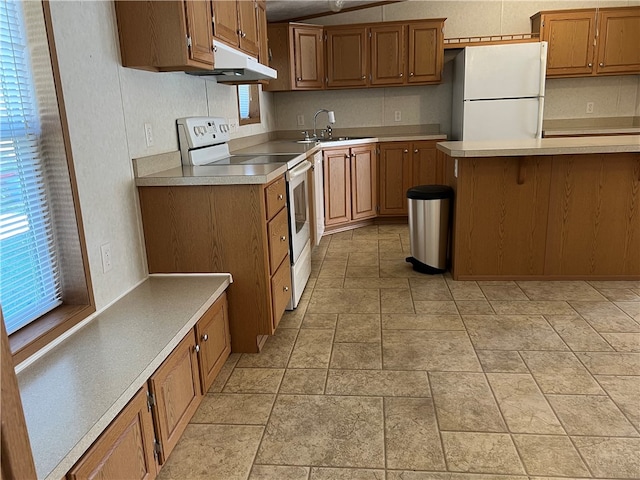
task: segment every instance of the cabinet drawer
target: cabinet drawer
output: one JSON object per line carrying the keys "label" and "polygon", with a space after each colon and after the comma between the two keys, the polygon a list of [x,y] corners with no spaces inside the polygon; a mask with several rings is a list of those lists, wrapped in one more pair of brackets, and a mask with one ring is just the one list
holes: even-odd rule
{"label": "cabinet drawer", "polygon": [[265,190],[266,206],[267,220],[271,219],[279,211],[286,205],[286,183],[284,177],[281,178],[267,186]]}
{"label": "cabinet drawer", "polygon": [[272,296],[273,316],[273,329],[275,330],[290,299],[292,294],[291,287],[291,283],[290,262],[289,255],[287,255],[272,278],[271,281]]}
{"label": "cabinet drawer", "polygon": [[278,267],[289,250],[288,212],[288,209],[282,209],[268,225],[269,245],[270,271],[271,273],[275,272]]}

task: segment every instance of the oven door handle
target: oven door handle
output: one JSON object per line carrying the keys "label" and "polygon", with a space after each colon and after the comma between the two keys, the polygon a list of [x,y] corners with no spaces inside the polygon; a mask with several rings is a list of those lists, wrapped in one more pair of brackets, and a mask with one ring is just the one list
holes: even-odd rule
{"label": "oven door handle", "polygon": [[286,181],[290,181],[303,174],[311,169],[312,165],[309,161],[305,160],[292,169],[287,171],[286,176]]}

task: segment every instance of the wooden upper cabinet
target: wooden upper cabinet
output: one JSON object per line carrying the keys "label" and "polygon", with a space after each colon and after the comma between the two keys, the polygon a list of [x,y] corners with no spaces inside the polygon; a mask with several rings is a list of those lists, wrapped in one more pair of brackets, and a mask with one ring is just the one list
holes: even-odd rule
{"label": "wooden upper cabinet", "polygon": [[402,85],[405,81],[405,63],[406,27],[402,25],[393,24],[395,25],[381,25],[370,27],[371,39],[371,77],[370,81],[371,85]]}
{"label": "wooden upper cabinet", "polygon": [[416,83],[429,83],[440,82],[442,74],[444,57],[444,38],[443,33],[444,19],[438,20],[414,22],[408,24],[408,72],[407,83],[411,84]]}
{"label": "wooden upper cabinet", "polygon": [[324,84],[323,51],[323,45],[322,38],[323,32],[322,28],[310,27],[293,27],[293,40],[294,46],[293,50],[294,58],[294,84],[296,89],[308,89],[312,88],[317,89],[322,88]]}
{"label": "wooden upper cabinet", "polygon": [[115,2],[122,66],[153,71],[169,71],[212,70],[214,61],[211,32],[211,3],[194,0],[152,2],[119,0]]}
{"label": "wooden upper cabinet", "polygon": [[213,24],[214,34],[216,38],[225,42],[232,46],[238,46],[238,19],[236,1],[222,0],[212,0],[214,20]]}
{"label": "wooden upper cabinet", "polygon": [[531,17],[532,32],[540,34],[540,39],[548,42],[547,77],[572,77],[598,75],[639,74],[640,68],[640,7],[621,7],[617,8],[547,11],[539,12]]}
{"label": "wooden upper cabinet", "polygon": [[598,61],[596,68],[597,74],[605,74],[640,73],[640,7],[631,7],[627,8],[617,8],[599,9],[598,28],[599,32],[597,57]]}
{"label": "wooden upper cabinet", "polygon": [[238,24],[239,28],[238,35],[239,48],[253,56],[258,58],[259,48],[259,38],[257,18],[257,5],[256,0],[237,0]]}
{"label": "wooden upper cabinet", "polygon": [[266,5],[266,0],[258,0],[256,14],[257,14],[258,40],[259,49],[258,56],[259,63],[269,66],[269,52],[267,28]]}
{"label": "wooden upper cabinet", "polygon": [[325,27],[326,43],[327,77],[327,88],[364,87],[368,85],[368,41],[367,28],[363,26],[338,26],[334,27]]}

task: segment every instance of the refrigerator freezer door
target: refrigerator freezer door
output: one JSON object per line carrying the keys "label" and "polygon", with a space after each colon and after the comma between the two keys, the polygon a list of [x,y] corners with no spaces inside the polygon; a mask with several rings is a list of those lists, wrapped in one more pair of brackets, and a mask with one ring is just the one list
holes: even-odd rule
{"label": "refrigerator freezer door", "polygon": [[490,100],[478,101],[465,101],[463,109],[463,136],[464,141],[507,140],[537,138],[538,130],[538,116],[542,99],[533,98],[525,99]]}
{"label": "refrigerator freezer door", "polygon": [[465,48],[465,62],[464,99],[487,99],[516,98],[544,96],[544,81],[546,58],[546,50],[547,44],[543,42],[470,47]]}

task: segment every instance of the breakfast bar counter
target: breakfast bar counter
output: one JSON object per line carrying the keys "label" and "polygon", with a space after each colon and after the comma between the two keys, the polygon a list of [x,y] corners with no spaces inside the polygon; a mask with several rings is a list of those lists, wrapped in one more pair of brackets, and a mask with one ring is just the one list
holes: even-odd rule
{"label": "breakfast bar counter", "polygon": [[445,154],[445,180],[455,191],[452,226],[451,269],[455,280],[613,279],[622,280],[640,278],[640,135],[604,137],[554,138],[535,140],[492,142],[442,142],[436,147]]}

